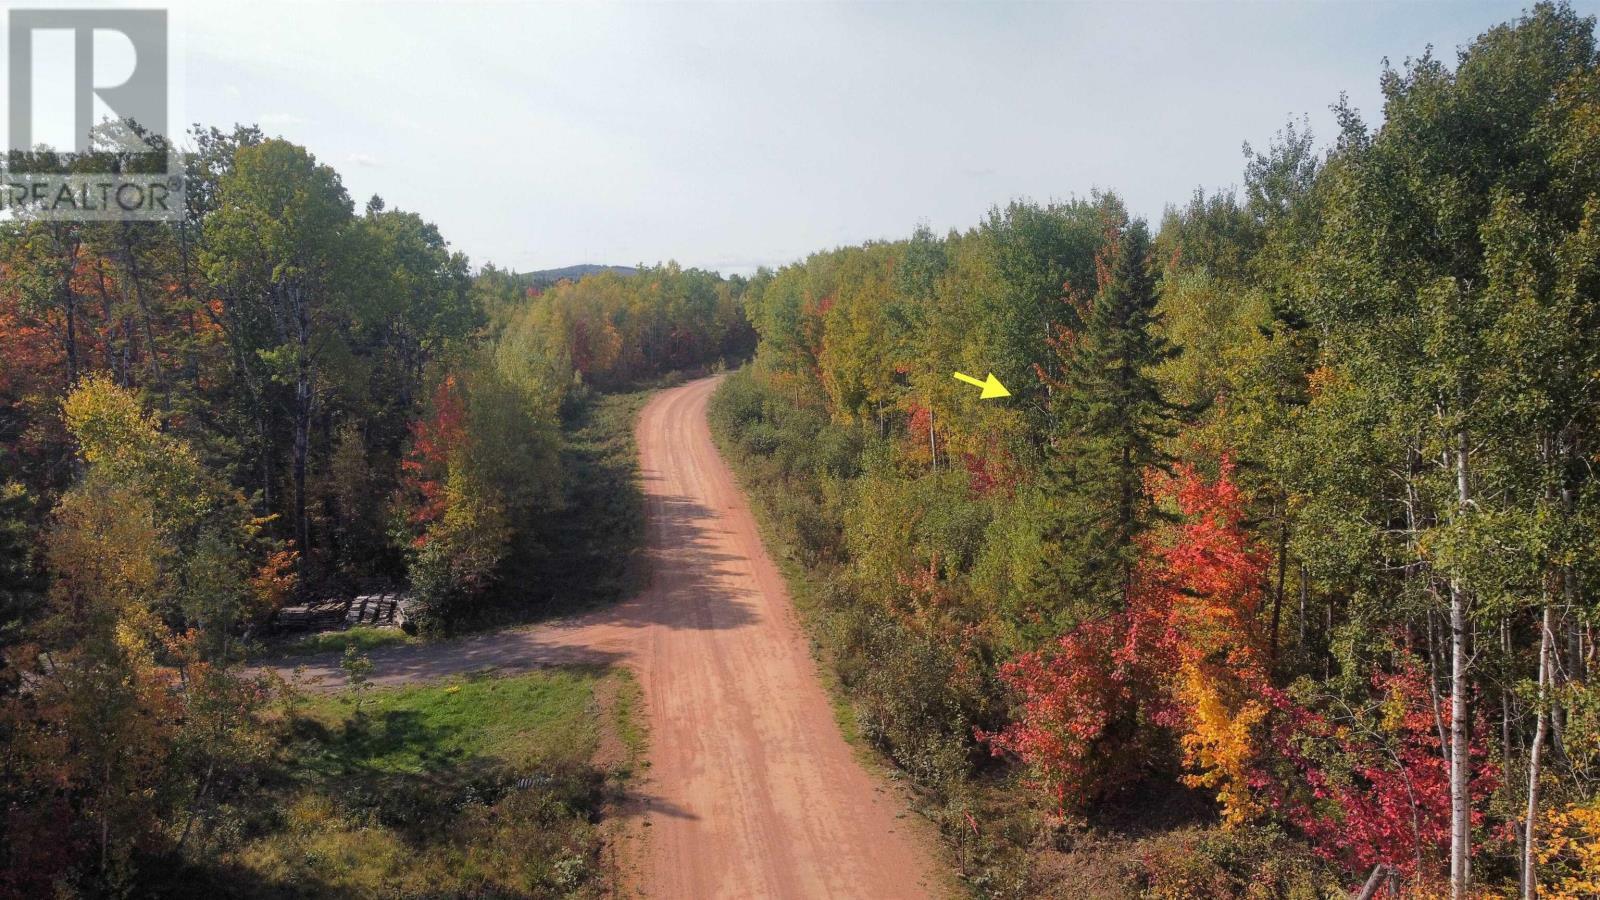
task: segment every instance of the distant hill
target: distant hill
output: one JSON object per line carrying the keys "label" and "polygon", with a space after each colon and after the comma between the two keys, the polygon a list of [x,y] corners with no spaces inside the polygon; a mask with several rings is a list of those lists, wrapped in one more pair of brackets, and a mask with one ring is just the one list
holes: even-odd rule
{"label": "distant hill", "polygon": [[540,270],[517,274],[517,279],[530,286],[549,285],[565,279],[578,280],[586,276],[603,272],[612,272],[622,275],[634,275],[638,271],[635,267],[597,264],[579,264],[559,268]]}

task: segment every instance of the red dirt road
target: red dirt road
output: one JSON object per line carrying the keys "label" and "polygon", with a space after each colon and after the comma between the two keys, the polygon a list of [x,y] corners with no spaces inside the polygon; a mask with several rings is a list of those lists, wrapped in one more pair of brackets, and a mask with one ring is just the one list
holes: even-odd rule
{"label": "red dirt road", "polygon": [[[644,694],[652,764],[638,789],[640,818],[627,823],[622,854],[628,893],[657,898],[912,898],[938,893],[926,845],[901,799],[861,767],[840,734],[782,578],[767,554],[743,495],[713,446],[704,411],[718,379],[703,379],[656,395],[642,411],[637,428],[649,520],[651,586],[631,601],[566,622],[441,644],[391,648],[372,652],[374,683],[395,684],[492,666],[510,669],[579,662],[623,663],[636,673]],[[335,658],[307,665],[304,675],[331,683],[342,681]]]}

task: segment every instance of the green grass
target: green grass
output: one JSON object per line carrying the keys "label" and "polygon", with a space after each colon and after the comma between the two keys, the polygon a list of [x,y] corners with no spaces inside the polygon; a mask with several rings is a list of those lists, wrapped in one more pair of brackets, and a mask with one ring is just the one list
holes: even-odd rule
{"label": "green grass", "polygon": [[[613,892],[602,851],[601,815],[643,761],[647,744],[638,686],[626,671],[576,666],[505,677],[477,676],[402,688],[298,696],[283,725],[284,736],[267,775],[212,812],[158,891],[169,897],[600,897]],[[633,426],[651,391],[592,396],[568,409],[563,424],[564,508],[540,538],[547,552],[536,592],[511,593],[453,630],[468,631],[532,622],[624,600],[643,583],[644,505]],[[341,652],[353,642],[361,652],[418,640],[397,630],[361,627],[305,637],[266,649],[288,656]]]}
{"label": "green grass", "polygon": [[641,719],[642,711],[640,707],[642,696],[639,686],[632,673],[625,669],[618,669],[615,675],[618,681],[614,712],[615,727],[631,762],[642,760],[648,748],[647,732]]}
{"label": "green grass", "polygon": [[342,653],[348,645],[354,643],[359,651],[365,653],[377,648],[415,643],[417,639],[398,628],[367,626],[356,626],[345,630],[324,632],[306,635],[287,642],[268,645],[265,653],[269,656],[304,656],[328,653]]}
{"label": "green grass", "polygon": [[361,772],[420,774],[445,770],[465,761],[495,760],[518,770],[547,764],[585,762],[593,752],[597,738],[596,724],[587,712],[600,672],[587,669],[555,669],[511,678],[474,677],[405,688],[374,690],[358,701],[354,690],[312,698],[301,710],[308,721],[321,725],[331,738],[304,757],[307,765],[326,774]]}

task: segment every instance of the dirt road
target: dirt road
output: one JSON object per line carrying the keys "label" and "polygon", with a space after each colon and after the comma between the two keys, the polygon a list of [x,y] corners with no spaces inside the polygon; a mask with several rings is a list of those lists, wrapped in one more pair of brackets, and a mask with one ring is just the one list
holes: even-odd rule
{"label": "dirt road", "polygon": [[[392,648],[373,652],[373,682],[388,685],[492,666],[519,668],[578,662],[622,663],[634,670],[645,693],[651,765],[639,790],[639,818],[628,823],[623,852],[631,892],[654,898],[910,898],[937,894],[925,845],[898,795],[887,790],[860,766],[841,737],[780,575],[761,543],[751,512],[711,440],[704,411],[717,379],[705,379],[657,394],[642,411],[637,431],[648,510],[652,581],[645,593],[623,604],[564,623],[487,635],[455,643]],[[334,684],[341,679],[336,658],[309,663],[302,677]]]}

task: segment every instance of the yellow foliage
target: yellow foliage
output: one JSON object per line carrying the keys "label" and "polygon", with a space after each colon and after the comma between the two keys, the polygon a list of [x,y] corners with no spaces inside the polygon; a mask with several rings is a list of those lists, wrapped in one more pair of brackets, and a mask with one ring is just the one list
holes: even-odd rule
{"label": "yellow foliage", "polygon": [[60,608],[72,612],[74,617],[103,617],[115,622],[151,602],[161,579],[158,546],[150,504],[131,492],[92,478],[64,495],[55,512],[55,522],[46,541],[46,557],[57,576],[51,587]]}
{"label": "yellow foliage", "polygon": [[1245,824],[1263,811],[1254,797],[1247,780],[1249,766],[1258,754],[1254,732],[1268,712],[1266,705],[1229,687],[1237,687],[1237,680],[1232,673],[1186,659],[1180,670],[1177,689],[1180,698],[1189,708],[1189,730],[1180,738],[1186,764],[1198,771],[1183,778],[1188,785],[1216,790],[1226,826],[1232,827]]}
{"label": "yellow foliage", "polygon": [[134,393],[116,384],[107,374],[92,374],[84,377],[63,401],[63,411],[67,425],[78,442],[81,455],[90,466],[103,466],[120,480],[151,481],[150,489],[161,490],[195,489],[201,469],[193,451],[184,443],[162,432],[159,419],[145,412]]}
{"label": "yellow foliage", "polygon": [[1553,808],[1546,811],[1540,829],[1542,833],[1539,856],[1543,870],[1541,896],[1553,900],[1578,900],[1600,896],[1600,797],[1585,803],[1574,803],[1562,808]]}

